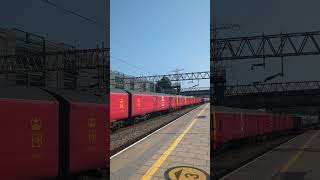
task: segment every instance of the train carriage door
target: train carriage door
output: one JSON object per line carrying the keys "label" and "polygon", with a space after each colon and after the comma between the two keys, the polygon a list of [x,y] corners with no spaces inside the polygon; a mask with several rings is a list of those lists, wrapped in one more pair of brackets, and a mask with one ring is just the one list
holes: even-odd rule
{"label": "train carriage door", "polygon": [[143,111],[142,102],[141,104],[142,100],[142,96],[138,95],[137,97],[136,95],[136,108],[137,112],[141,113],[139,112]]}
{"label": "train carriage door", "polygon": [[154,112],[158,110],[158,102],[157,104],[158,100],[158,97],[156,96],[152,96],[152,103],[153,109],[152,107],[153,111]]}
{"label": "train carriage door", "polygon": [[176,96],[176,107],[178,110],[179,106],[179,97]]}
{"label": "train carriage door", "polygon": [[161,103],[161,109],[162,111],[165,107],[165,100],[164,96],[161,96],[160,105]]}

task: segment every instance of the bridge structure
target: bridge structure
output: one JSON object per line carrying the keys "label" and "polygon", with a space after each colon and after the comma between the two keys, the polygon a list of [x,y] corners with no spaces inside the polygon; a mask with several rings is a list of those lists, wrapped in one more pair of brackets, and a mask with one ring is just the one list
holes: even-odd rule
{"label": "bridge structure", "polygon": [[224,97],[224,104],[228,106],[242,107],[247,108],[262,108],[287,107],[299,107],[314,106],[312,107],[320,106],[320,81],[301,81],[299,82],[292,82],[270,83],[264,83],[244,85],[234,86],[226,86]]}
{"label": "bridge structure", "polygon": [[[123,83],[140,83],[151,82],[155,82],[159,81],[164,78],[168,78],[171,81],[178,81],[193,80],[197,80],[210,79],[210,72],[208,71],[205,71],[201,72],[193,72],[174,74],[170,74],[156,75],[148,76],[130,77],[125,77],[121,79],[125,82]],[[112,82],[112,80],[116,81],[118,79],[111,79]]]}
{"label": "bridge structure", "polygon": [[210,98],[210,87],[196,87],[192,88],[185,88],[181,89],[180,93],[181,95],[192,96],[202,97],[206,98]]}
{"label": "bridge structure", "polygon": [[[218,62],[229,61],[237,61],[245,59],[263,59],[263,63],[253,65],[258,66],[264,66],[266,58],[280,58],[283,63],[283,57],[287,57],[313,55],[320,55],[320,31],[314,31],[312,32],[290,33],[285,33],[270,35],[253,36],[230,38],[211,40],[211,61],[215,58]],[[264,108],[305,107],[309,106],[316,107],[320,107],[320,81],[301,81],[299,82],[255,83],[244,85],[228,86],[224,84],[222,85],[223,89],[222,93],[216,94],[224,105],[231,106],[249,108]],[[283,72],[279,74],[283,76]],[[217,97],[210,97],[213,99]]]}
{"label": "bridge structure", "polygon": [[[270,35],[252,36],[244,37],[240,37],[220,39],[216,39],[216,57],[218,61],[229,60],[253,59],[260,58],[282,57],[289,56],[320,55],[320,31],[314,31],[312,32],[290,33],[285,33]],[[211,42],[211,49],[215,47],[212,40]],[[210,54],[213,56],[213,53]]]}

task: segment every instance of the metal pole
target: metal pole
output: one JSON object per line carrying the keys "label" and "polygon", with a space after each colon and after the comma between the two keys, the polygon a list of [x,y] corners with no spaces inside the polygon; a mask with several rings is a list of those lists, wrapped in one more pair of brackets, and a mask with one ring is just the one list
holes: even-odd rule
{"label": "metal pole", "polygon": [[283,78],[284,74],[284,69],[283,56],[281,56],[281,75]]}
{"label": "metal pole", "polygon": [[44,82],[44,87],[47,87],[46,78],[47,78],[46,67],[46,43],[44,37],[43,40],[43,53],[44,67],[45,65],[43,75],[44,80],[43,84]]}
{"label": "metal pole", "polygon": [[[215,91],[218,88],[215,88],[215,85],[217,85],[217,83],[215,83],[217,75],[217,51],[216,53],[217,47],[216,41],[217,35],[216,28],[216,16],[214,15],[213,30],[213,65],[214,66],[213,69],[214,70],[213,77],[213,89],[212,89],[214,94],[213,98],[215,99],[211,100],[214,104],[217,100],[217,97],[214,95],[217,95]],[[217,134],[217,123],[215,117],[214,106],[209,107],[213,109],[211,109],[212,114],[211,118],[213,118],[211,122],[209,123],[213,123],[213,130],[212,128],[213,134],[213,143],[215,143]],[[212,7],[214,7],[216,6],[215,5],[215,0],[213,0],[212,3],[214,3]],[[213,12],[216,13],[215,12],[214,8],[213,8]]]}
{"label": "metal pole", "polygon": [[125,88],[125,78],[124,80],[125,76],[123,73],[123,79],[122,80],[123,84],[122,82],[123,88],[124,90]]}
{"label": "metal pole", "polygon": [[[110,14],[110,0],[106,0],[105,3],[106,3],[105,8],[106,6],[105,15],[105,19],[106,17],[105,21],[106,25],[105,26],[106,30],[105,28],[105,44],[104,42],[105,48],[110,48],[109,39],[110,30],[109,26]],[[110,68],[110,53],[111,53],[109,49],[109,53],[107,57],[106,55],[107,60],[106,63],[108,64],[105,64],[103,69],[104,72],[107,71],[107,74],[110,74],[109,70]],[[109,93],[109,90],[110,86],[111,85],[107,84],[108,88],[107,86],[107,92]],[[109,81],[110,77],[108,75],[109,79],[108,78],[107,82],[111,82]],[[106,70],[104,70],[104,68],[106,68]],[[105,67],[106,65],[108,67]]]}
{"label": "metal pole", "polygon": [[[283,66],[283,56],[281,56],[281,77],[285,76],[284,75]],[[281,53],[283,50],[283,37],[281,37],[281,45],[280,43],[281,47]],[[282,36],[282,31],[281,34]]]}
{"label": "metal pole", "polygon": [[[262,46],[263,54],[263,66],[265,70],[265,42],[263,39],[263,48]],[[264,33],[263,31],[263,35],[264,37]]]}
{"label": "metal pole", "polygon": [[106,47],[109,48],[109,46],[107,47],[108,39],[109,31],[108,26],[109,28],[108,24],[109,20],[108,22],[110,11],[109,12],[110,8],[110,2],[109,0],[105,0],[105,9],[106,7],[105,14],[105,44],[104,42],[105,46]]}

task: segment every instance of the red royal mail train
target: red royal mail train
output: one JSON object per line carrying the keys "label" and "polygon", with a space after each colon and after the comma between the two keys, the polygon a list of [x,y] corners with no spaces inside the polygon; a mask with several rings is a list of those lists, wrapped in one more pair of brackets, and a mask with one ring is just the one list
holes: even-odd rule
{"label": "red royal mail train", "polygon": [[218,150],[226,144],[241,140],[250,139],[254,139],[272,136],[274,135],[286,133],[292,130],[301,128],[301,119],[291,117],[286,114],[267,113],[262,111],[245,109],[234,108],[224,107],[219,106],[217,107],[211,107],[211,125],[212,141],[211,146],[212,150]]}
{"label": "red royal mail train", "polygon": [[108,97],[99,97],[85,93],[65,90],[15,87],[9,88],[0,88],[0,117],[1,123],[0,140],[1,144],[0,153],[0,174],[1,179],[67,179],[84,174],[88,175],[93,173],[103,175],[109,163],[109,122],[107,121],[109,108],[107,104]]}
{"label": "red royal mail train", "polygon": [[111,128],[115,128],[120,126],[124,123],[132,123],[133,118],[145,117],[153,113],[176,110],[181,108],[198,104],[203,102],[202,98],[198,98],[190,96],[181,96],[165,94],[155,93],[139,92],[117,89],[111,89],[110,94],[110,122]]}

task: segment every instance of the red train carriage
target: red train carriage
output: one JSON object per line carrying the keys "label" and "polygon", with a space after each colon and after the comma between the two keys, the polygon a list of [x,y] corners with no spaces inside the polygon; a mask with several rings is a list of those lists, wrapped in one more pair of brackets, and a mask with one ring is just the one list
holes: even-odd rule
{"label": "red train carriage", "polygon": [[180,108],[185,106],[186,102],[186,100],[184,96],[177,96],[178,100],[178,107]]}
{"label": "red train carriage", "polygon": [[169,109],[173,109],[172,110],[176,108],[176,104],[174,96],[168,96]]}
{"label": "red train carriage", "polygon": [[202,102],[202,98],[198,98],[183,96],[178,96],[158,93],[142,92],[132,91],[128,91],[116,89],[111,89],[110,95],[111,103],[110,116],[110,120],[112,127],[119,122],[129,122],[133,118],[144,116],[153,113],[165,111],[170,110],[175,110],[185,106],[188,106]]}
{"label": "red train carriage", "polygon": [[13,88],[0,88],[0,115],[1,123],[0,140],[1,144],[0,153],[0,173],[2,179],[37,179],[54,177],[58,175],[59,153],[58,154],[59,144],[59,133],[58,129],[59,123],[59,105],[57,101],[47,93],[36,88]]}
{"label": "red train carriage", "polygon": [[156,99],[157,104],[156,102],[155,112],[156,111],[162,111],[167,110],[171,107],[169,107],[170,105],[169,100],[170,98],[171,97],[165,94],[158,94],[160,95],[155,95]]}
{"label": "red train carriage", "polygon": [[91,171],[95,171],[106,168],[109,160],[109,129],[108,113],[107,97],[99,98],[95,96],[84,93],[79,93],[72,91],[55,90],[51,89],[43,90],[36,88],[11,87],[0,89],[0,118],[2,123],[0,134],[0,141],[2,144],[0,151],[0,171],[2,179],[48,179],[53,178],[66,179],[72,176],[76,176]]}
{"label": "red train carriage", "polygon": [[195,98],[191,97],[187,97],[187,105],[189,106],[193,104],[193,99]]}
{"label": "red train carriage", "polygon": [[179,107],[179,98],[176,96],[170,96],[169,99],[169,105],[170,103],[169,108],[173,110],[180,108]]}
{"label": "red train carriage", "polygon": [[140,116],[153,112],[155,112],[156,106],[157,105],[156,96],[150,93],[128,91],[130,94],[132,98],[132,102],[131,106],[132,112],[132,117]]}
{"label": "red train carriage", "polygon": [[214,125],[212,126],[213,130],[213,148],[216,148],[221,145],[233,141],[251,137],[264,136],[272,134],[277,134],[282,133],[294,128],[294,123],[293,119],[288,116],[284,114],[272,114],[255,110],[241,109],[236,108],[218,107],[214,107],[213,111],[215,111],[211,114]]}
{"label": "red train carriage", "polygon": [[111,89],[110,94],[110,122],[112,123],[116,121],[116,120],[127,119],[128,119],[129,115],[129,95],[126,91],[117,89]]}
{"label": "red train carriage", "polygon": [[193,105],[194,103],[194,99],[196,98],[192,97],[189,97],[188,100],[188,102],[189,100],[188,105]]}
{"label": "red train carriage", "polygon": [[271,133],[273,130],[272,122],[270,118],[271,115],[267,115],[265,116],[261,116],[259,117],[258,126],[258,132],[257,134],[261,136],[261,135]]}
{"label": "red train carriage", "polygon": [[[59,176],[66,177],[75,174],[83,173],[87,171],[96,170],[100,168],[106,168],[106,164],[109,159],[107,156],[109,152],[109,133],[107,127],[109,127],[108,116],[107,111],[108,113],[107,97],[99,97],[86,93],[68,90],[53,89],[46,90],[59,100],[60,111],[61,116],[60,117],[60,148],[65,149],[60,151],[60,169]],[[66,162],[64,158],[68,158]]]}
{"label": "red train carriage", "polygon": [[240,113],[240,120],[242,119],[243,130],[244,138],[248,137],[257,136],[258,134],[258,125],[259,119],[261,116],[262,115],[252,114]]}
{"label": "red train carriage", "polygon": [[164,111],[176,106],[172,100],[172,96],[165,94],[155,93],[143,92],[127,91],[129,94],[129,100],[131,97],[131,104],[129,104],[129,109],[133,110],[132,111],[132,117],[142,116],[143,115],[156,112]]}

